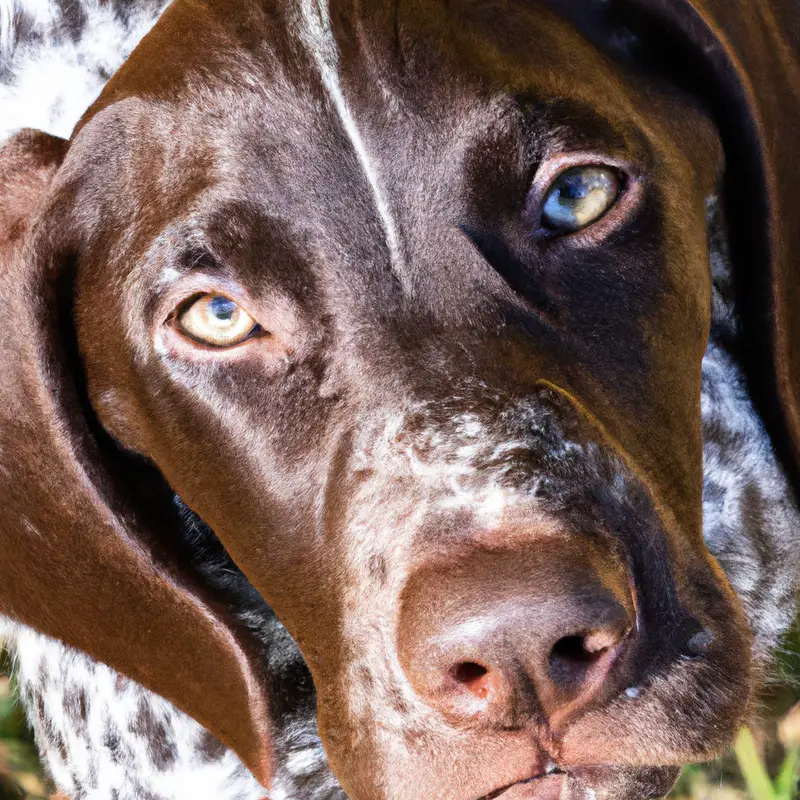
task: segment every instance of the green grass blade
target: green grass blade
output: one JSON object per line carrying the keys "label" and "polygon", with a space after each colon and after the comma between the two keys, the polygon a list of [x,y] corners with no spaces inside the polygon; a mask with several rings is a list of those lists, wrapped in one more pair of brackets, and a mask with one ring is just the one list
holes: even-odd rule
{"label": "green grass blade", "polygon": [[798,764],[800,764],[800,750],[794,749],[787,754],[775,783],[775,792],[778,800],[794,800],[796,793],[798,778]]}
{"label": "green grass blade", "polygon": [[742,728],[737,738],[734,750],[740,768],[752,800],[778,800],[767,772],[757,750],[752,734],[748,728]]}

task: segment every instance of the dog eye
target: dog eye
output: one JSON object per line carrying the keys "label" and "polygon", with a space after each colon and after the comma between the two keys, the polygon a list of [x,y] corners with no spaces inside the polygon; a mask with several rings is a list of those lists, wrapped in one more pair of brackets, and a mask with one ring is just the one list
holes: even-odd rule
{"label": "dog eye", "polygon": [[230,347],[242,342],[252,335],[260,326],[236,302],[222,295],[205,294],[192,301],[177,314],[177,323],[180,329],[191,338],[203,343],[218,347]]}
{"label": "dog eye", "polygon": [[572,233],[580,230],[599,220],[615,203],[621,192],[622,184],[619,174],[613,169],[600,166],[579,166],[567,170],[557,177],[546,194],[542,214],[542,225],[549,230],[560,233]]}

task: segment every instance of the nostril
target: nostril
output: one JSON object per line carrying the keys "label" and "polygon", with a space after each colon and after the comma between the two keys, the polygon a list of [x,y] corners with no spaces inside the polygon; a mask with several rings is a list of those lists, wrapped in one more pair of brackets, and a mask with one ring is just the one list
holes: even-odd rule
{"label": "nostril", "polygon": [[585,665],[593,662],[602,653],[605,648],[597,643],[588,641],[589,637],[585,637],[581,635],[566,636],[557,641],[552,650],[550,658],[551,666],[560,665]]}
{"label": "nostril", "polygon": [[559,663],[581,665],[590,664],[597,660],[613,643],[610,639],[591,635],[585,636],[566,636],[556,642],[550,655],[550,664]]}
{"label": "nostril", "polygon": [[472,662],[462,662],[453,667],[450,672],[451,676],[456,683],[462,686],[480,699],[485,699],[489,696],[490,685],[489,671],[482,665]]}
{"label": "nostril", "polygon": [[553,647],[550,654],[550,674],[553,681],[565,688],[576,689],[585,679],[591,668],[619,643],[619,637],[611,632],[605,631],[598,631],[586,634],[572,635],[559,639]]}

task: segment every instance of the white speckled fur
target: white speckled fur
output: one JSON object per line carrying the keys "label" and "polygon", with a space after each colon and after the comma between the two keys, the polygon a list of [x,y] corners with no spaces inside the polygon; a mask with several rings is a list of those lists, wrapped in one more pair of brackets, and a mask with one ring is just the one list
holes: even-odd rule
{"label": "white speckled fur", "polygon": [[[388,470],[396,469],[400,474],[406,473],[436,489],[436,506],[440,509],[469,508],[485,525],[490,525],[499,519],[503,511],[516,503],[519,496],[515,486],[501,486],[500,481],[510,468],[504,457],[527,448],[528,444],[524,440],[497,442],[491,435],[491,431],[478,414],[466,411],[453,415],[447,430],[433,425],[410,439],[405,436],[404,426],[409,415],[424,414],[427,406],[418,403],[406,413],[391,415],[381,433],[372,443],[369,451],[362,449],[355,456],[356,469],[368,469],[377,464]],[[465,479],[475,475],[480,469],[484,478],[479,487],[464,486]],[[489,473],[486,468],[488,464],[495,465]]]}
{"label": "white speckled fur", "polygon": [[[297,719],[286,724],[275,747],[283,757],[274,785],[268,795],[237,757],[214,739],[200,725],[166,701],[104,665],[29,628],[0,618],[0,640],[11,646],[22,703],[31,722],[42,761],[57,788],[73,800],[279,800],[318,800],[343,797],[329,770],[313,719]],[[296,788],[309,778],[315,784],[304,792]]]}
{"label": "white speckled fur", "polygon": [[29,629],[19,626],[8,632],[15,643],[16,672],[34,730],[38,748],[58,789],[76,800],[167,800],[172,798],[262,800],[266,793],[234,754],[211,737],[199,725],[166,701],[112,670]]}
{"label": "white speckled fur", "polygon": [[95,99],[108,79],[150,29],[168,0],[139,0],[124,7],[124,13],[118,13],[114,3],[98,0],[76,0],[70,5],[81,12],[73,19],[65,19],[58,4],[49,0],[0,0],[0,141],[22,127],[34,127],[62,137],[68,137],[76,123]]}
{"label": "white speckled fur", "polygon": [[704,533],[707,545],[727,574],[742,603],[755,635],[755,651],[759,658],[766,659],[794,618],[795,607],[794,598],[800,578],[800,515],[795,498],[773,448],[766,430],[753,405],[736,353],[740,332],[733,302],[733,284],[723,220],[713,198],[709,203],[709,226],[712,242],[711,254],[713,286],[712,331],[703,362],[701,406],[704,442]]}

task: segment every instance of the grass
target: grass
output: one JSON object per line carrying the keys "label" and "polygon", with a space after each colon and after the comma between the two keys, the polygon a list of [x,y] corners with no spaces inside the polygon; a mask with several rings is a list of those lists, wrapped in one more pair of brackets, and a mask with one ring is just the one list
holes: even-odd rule
{"label": "grass", "polygon": [[[795,633],[788,643],[779,666],[780,682],[770,687],[764,698],[762,722],[756,730],[742,729],[730,754],[711,764],[687,767],[669,800],[800,800],[798,785],[798,770],[800,760],[800,697],[800,633]],[[49,789],[39,766],[34,745],[20,708],[15,702],[13,681],[8,677],[7,666],[0,657],[0,800],[42,800],[48,797]]]}
{"label": "grass", "polygon": [[[800,795],[798,788],[798,766],[800,762],[800,747],[796,744],[785,748],[774,775],[768,769],[763,749],[750,729],[744,727],[739,733],[731,755],[711,765],[691,766],[686,768],[676,788],[670,797],[692,800],[796,800]],[[729,771],[733,763],[736,771],[722,778],[719,773]],[[726,761],[732,761],[726,768]]]}
{"label": "grass", "polygon": [[771,780],[757,749],[753,735],[749,729],[745,728],[740,731],[734,750],[739,767],[750,795],[765,800],[793,800],[797,791],[797,772],[799,751],[796,747],[788,749],[783,759],[775,779]]}
{"label": "grass", "polygon": [[21,709],[15,701],[14,688],[4,661],[0,657],[0,800],[18,800],[23,797],[32,800],[39,800],[48,796],[48,788],[43,778],[33,743]]}

